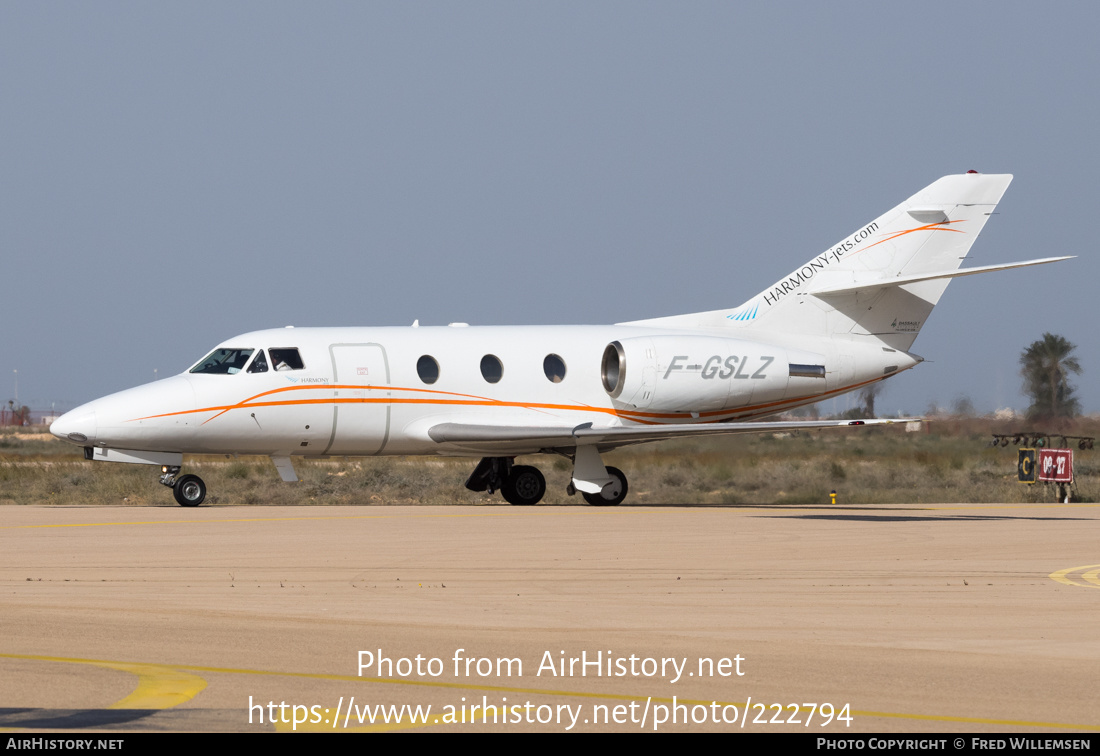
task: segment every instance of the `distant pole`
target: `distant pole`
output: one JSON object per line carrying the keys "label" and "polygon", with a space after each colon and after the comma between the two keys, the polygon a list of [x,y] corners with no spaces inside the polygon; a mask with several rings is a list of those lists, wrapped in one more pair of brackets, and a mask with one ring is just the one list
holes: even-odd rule
{"label": "distant pole", "polygon": [[17,369],[13,369],[14,379],[14,399],[17,404],[18,402],[18,373]]}

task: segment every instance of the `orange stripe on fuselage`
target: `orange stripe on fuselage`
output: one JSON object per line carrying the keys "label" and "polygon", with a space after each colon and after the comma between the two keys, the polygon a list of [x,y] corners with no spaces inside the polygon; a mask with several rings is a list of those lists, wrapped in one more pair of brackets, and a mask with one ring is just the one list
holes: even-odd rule
{"label": "orange stripe on fuselage", "polygon": [[318,403],[320,400],[303,400],[280,403],[253,403],[256,399],[288,391],[313,390],[337,390],[341,389],[356,390],[383,388],[402,391],[430,393],[488,401],[494,401],[485,397],[460,393],[447,392],[429,389],[402,387],[378,387],[371,385],[320,384],[311,385],[289,386],[262,392],[246,399],[237,404],[219,407],[150,416],[145,418],[136,418],[138,420],[207,411],[222,410],[202,423],[209,422],[230,410],[239,408],[261,406],[271,406]]}
{"label": "orange stripe on fuselage", "polygon": [[[595,412],[646,425],[663,425],[663,421],[690,422],[694,419],[690,413],[670,413],[646,412],[578,404],[561,404],[506,401],[473,395],[428,389],[388,386],[332,385],[326,384],[313,386],[292,386],[267,391],[254,395],[235,404],[192,409],[134,418],[129,422],[211,412],[216,413],[201,424],[205,425],[231,410],[261,407],[354,404],[366,404],[460,406],[475,406],[575,412]],[[778,413],[785,406],[804,404],[809,400],[817,401],[856,389],[884,378],[876,378],[810,397],[799,397],[737,408],[701,412],[697,415],[701,423],[712,423]],[[261,398],[290,391],[338,390],[371,390],[428,393],[457,398],[361,397],[327,397],[270,401],[256,401]]]}

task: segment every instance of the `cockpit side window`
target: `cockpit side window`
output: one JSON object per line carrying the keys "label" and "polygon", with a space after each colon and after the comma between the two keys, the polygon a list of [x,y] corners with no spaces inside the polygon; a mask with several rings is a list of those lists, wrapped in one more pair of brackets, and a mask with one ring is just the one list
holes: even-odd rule
{"label": "cockpit side window", "polygon": [[223,348],[217,349],[197,364],[189,372],[195,374],[235,374],[241,372],[254,350],[252,349]]}
{"label": "cockpit side window", "polygon": [[276,371],[297,370],[304,369],[304,364],[297,348],[269,348],[272,363]]}
{"label": "cockpit side window", "polygon": [[269,367],[263,350],[261,348],[246,371],[249,373],[264,373],[268,371]]}

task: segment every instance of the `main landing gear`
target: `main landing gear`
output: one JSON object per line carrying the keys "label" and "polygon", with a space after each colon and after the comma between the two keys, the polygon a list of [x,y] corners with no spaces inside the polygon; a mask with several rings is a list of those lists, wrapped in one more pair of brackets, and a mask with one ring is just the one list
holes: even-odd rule
{"label": "main landing gear", "polygon": [[[491,493],[499,490],[506,501],[512,505],[525,506],[537,504],[545,496],[546,484],[544,476],[535,466],[514,465],[512,457],[486,457],[481,460],[464,485],[470,490]],[[588,504],[595,506],[612,506],[620,504],[627,496],[628,486],[625,474],[616,467],[605,467],[606,475],[602,480],[610,479],[596,492],[581,491],[583,497]],[[578,491],[576,484],[586,482],[578,480],[576,467],[574,476],[567,489],[568,494],[572,496]]]}
{"label": "main landing gear", "polygon": [[608,474],[613,480],[607,484],[597,493],[582,492],[582,496],[588,504],[595,506],[614,506],[620,504],[626,497],[628,490],[628,486],[625,474],[617,468],[608,466],[606,470]]}
{"label": "main landing gear", "polygon": [[192,474],[176,477],[180,470],[180,466],[162,466],[161,484],[172,488],[174,497],[178,504],[185,507],[197,507],[204,501],[207,491],[206,485],[200,477]]}
{"label": "main landing gear", "polygon": [[524,506],[537,504],[544,496],[546,489],[545,478],[539,470],[532,466],[514,465],[511,457],[488,457],[482,459],[466,482],[466,487],[473,491],[486,491],[490,493],[499,490],[507,502],[514,505]]}

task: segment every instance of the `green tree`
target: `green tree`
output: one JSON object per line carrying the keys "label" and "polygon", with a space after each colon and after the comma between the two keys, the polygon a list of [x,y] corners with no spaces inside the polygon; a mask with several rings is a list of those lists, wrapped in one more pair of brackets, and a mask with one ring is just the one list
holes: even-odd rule
{"label": "green tree", "polygon": [[859,393],[859,397],[863,404],[864,418],[875,418],[875,404],[876,400],[882,393],[885,385],[880,381],[866,385]]}
{"label": "green tree", "polygon": [[842,414],[841,417],[847,419],[868,419],[875,418],[875,403],[876,399],[882,392],[884,388],[882,382],[875,382],[868,385],[861,389],[858,394],[860,406],[851,408]]}
{"label": "green tree", "polygon": [[1082,369],[1077,358],[1071,355],[1076,347],[1063,337],[1049,333],[1044,333],[1042,339],[1034,342],[1021,354],[1020,360],[1025,392],[1031,399],[1032,403],[1028,410],[1029,416],[1053,418],[1074,416],[1080,412],[1079,401],[1073,395],[1075,390],[1069,383],[1069,373],[1081,374]]}

